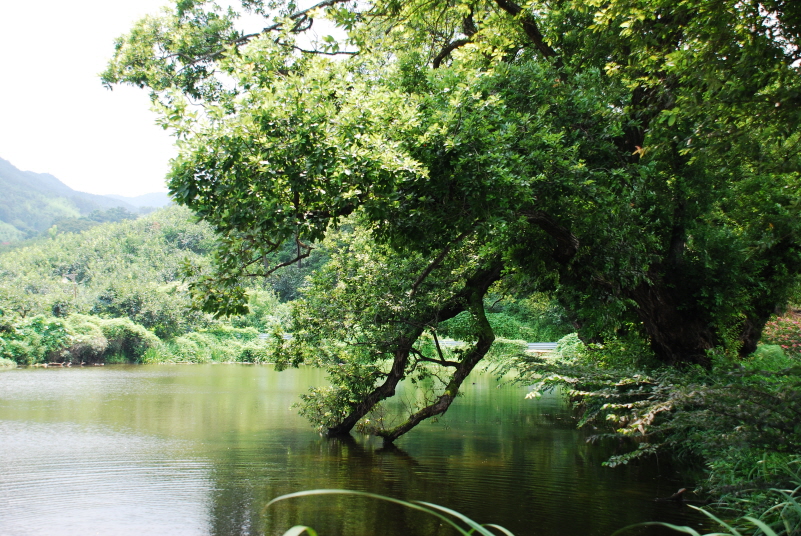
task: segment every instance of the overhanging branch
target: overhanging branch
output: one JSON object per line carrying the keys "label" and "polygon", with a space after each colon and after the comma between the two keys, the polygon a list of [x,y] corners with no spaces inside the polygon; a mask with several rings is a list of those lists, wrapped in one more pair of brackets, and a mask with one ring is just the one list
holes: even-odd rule
{"label": "overhanging branch", "polygon": [[496,4],[503,10],[519,19],[526,34],[545,58],[558,58],[557,52],[546,42],[544,37],[540,30],[534,17],[530,14],[523,11],[522,7],[510,0],[495,0]]}
{"label": "overhanging branch", "polygon": [[413,297],[416,293],[418,288],[436,267],[439,266],[451,250],[454,245],[456,245],[469,235],[471,231],[465,231],[444,248],[436,258],[430,263],[413,284],[409,297]]}
{"label": "overhanging branch", "polygon": [[432,68],[437,69],[441,64],[444,59],[452,52],[458,48],[467,44],[470,42],[470,39],[459,39],[450,43],[444,47],[437,56],[433,59],[432,64]]}
{"label": "overhanging branch", "polygon": [[[304,259],[309,257],[314,247],[305,244],[298,239],[296,239],[297,253],[293,259],[278,264],[270,268],[265,255],[260,257],[255,260],[247,264],[250,265],[256,262],[263,261],[265,271],[261,273],[252,273],[244,274],[248,277],[267,277],[281,268],[289,266],[300,262]],[[302,249],[304,253],[300,253]]]}
{"label": "overhanging branch", "polygon": [[461,363],[442,359],[435,359],[427,357],[418,350],[412,347],[411,352],[417,356],[418,361],[422,361],[434,363],[446,367],[459,367]]}

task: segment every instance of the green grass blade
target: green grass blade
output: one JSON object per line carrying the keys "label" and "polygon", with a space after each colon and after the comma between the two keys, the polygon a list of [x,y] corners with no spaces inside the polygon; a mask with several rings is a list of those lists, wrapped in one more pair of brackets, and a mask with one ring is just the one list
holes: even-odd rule
{"label": "green grass blade", "polygon": [[795,488],[797,489],[791,491],[775,489],[771,491],[779,492],[786,500],[786,502],[779,506],[789,507],[792,506],[792,509],[796,511],[801,516],[801,505],[797,500],[796,494],[800,488]]}
{"label": "green grass blade", "polygon": [[742,536],[739,532],[728,524],[721,520],[713,514],[705,509],[689,505],[689,507],[701,512],[705,515],[725,528],[729,531],[731,535],[736,536]]}
{"label": "green grass blade", "polygon": [[[690,527],[684,526],[680,526],[662,522],[644,522],[627,526],[614,532],[611,536],[615,536],[624,532],[630,529],[646,526],[661,526],[692,536],[703,536],[699,533]],[[705,536],[719,536],[710,534]],[[722,536],[729,536],[727,535],[719,535]]]}
{"label": "green grass blade", "polygon": [[316,531],[310,527],[298,525],[287,530],[282,536],[299,536],[305,532],[307,532],[311,536],[317,536]]}
{"label": "green grass blade", "polygon": [[505,528],[501,526],[494,524],[487,524],[483,525],[486,527],[490,527],[497,530],[506,536],[515,536],[512,532]]}
{"label": "green grass blade", "polygon": [[[306,490],[292,493],[280,496],[268,502],[264,509],[279,501],[295,498],[323,495],[349,495],[366,497],[393,503],[397,504],[433,515],[454,528],[464,536],[471,534],[467,532],[451,519],[430,508],[422,505],[428,503],[414,503],[373,493],[349,490],[333,489],[317,489],[315,490]],[[478,525],[479,529],[484,530],[480,525]],[[488,536],[494,536],[490,532]],[[485,531],[480,534],[487,534]],[[476,526],[475,522],[470,521]]]}
{"label": "green grass blade", "polygon": [[766,536],[778,536],[776,532],[772,530],[769,526],[762,521],[758,519],[748,516],[743,517],[750,522],[755,525],[764,532]]}
{"label": "green grass blade", "polygon": [[452,509],[431,503],[420,501],[414,501],[418,504],[423,505],[428,508],[446,513],[461,520],[472,529],[468,534],[475,532],[484,536],[495,536],[492,532],[482,526],[466,516]]}

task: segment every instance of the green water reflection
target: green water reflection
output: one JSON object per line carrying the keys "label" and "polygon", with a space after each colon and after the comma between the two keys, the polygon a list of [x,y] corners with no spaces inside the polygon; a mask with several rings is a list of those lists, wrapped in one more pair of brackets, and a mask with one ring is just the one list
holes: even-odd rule
{"label": "green water reflection", "polygon": [[274,496],[310,488],[344,488],[435,502],[461,511],[479,521],[499,523],[519,535],[603,535],[631,523],[653,519],[697,526],[701,519],[690,510],[652,501],[690,483],[667,464],[651,463],[612,469],[600,467],[610,449],[588,444],[558,397],[524,400],[525,387],[498,384],[487,374],[470,377],[463,396],[438,423],[426,423],[397,442],[397,448],[384,449],[379,441],[359,436],[347,441],[322,439],[290,407],[308,387],[326,383],[320,371],[310,369],[275,372],[267,366],[202,365],[194,366],[122,366],[64,370],[16,370],[0,373],[0,534],[280,534],[295,523],[314,525],[323,535],[366,535],[453,534],[434,519],[393,505],[349,497],[303,498],[264,508]]}

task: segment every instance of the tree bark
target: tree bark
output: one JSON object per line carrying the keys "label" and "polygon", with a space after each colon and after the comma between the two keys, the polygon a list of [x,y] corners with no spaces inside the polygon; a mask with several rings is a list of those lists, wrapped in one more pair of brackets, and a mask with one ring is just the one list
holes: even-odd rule
{"label": "tree bark", "polygon": [[676,366],[695,364],[708,368],[711,364],[707,351],[716,347],[719,341],[711,326],[708,317],[693,307],[688,307],[677,298],[674,290],[665,284],[652,284],[642,283],[626,293],[637,305],[635,310],[650,340],[651,347],[658,359],[667,365]]}
{"label": "tree bark", "polygon": [[394,396],[397,385],[404,377],[412,346],[422,332],[422,328],[416,328],[411,337],[403,337],[399,342],[394,354],[393,365],[384,382],[366,396],[364,400],[358,404],[344,420],[336,426],[329,428],[327,433],[328,437],[348,435],[359,420],[369,413],[376,404],[389,397]]}
{"label": "tree bark", "polygon": [[494,332],[487,319],[484,308],[483,301],[486,290],[477,289],[470,297],[468,308],[476,321],[479,328],[479,336],[477,341],[462,360],[450,380],[443,393],[436,402],[414,413],[403,423],[389,430],[377,432],[376,435],[383,437],[385,444],[390,444],[424,420],[431,417],[445,413],[458,394],[460,386],[463,382],[489,350],[495,339]]}
{"label": "tree bark", "polygon": [[[328,437],[348,435],[359,420],[365,416],[381,401],[394,395],[397,385],[405,376],[413,346],[424,330],[422,327],[414,327],[397,339],[392,368],[383,383],[368,394],[350,413],[341,423],[328,429]],[[485,269],[480,270],[471,278],[467,280],[463,289],[448,302],[444,308],[431,312],[431,318],[415,319],[409,325],[422,326],[429,325],[454,317],[465,310],[474,308],[476,298],[481,304],[481,312],[483,316],[483,298],[491,285],[501,278],[502,263],[498,262]],[[478,354],[475,347],[454,373],[454,378],[459,378],[453,397],[464,379],[489,349],[494,339],[494,333],[485,350],[479,351],[484,346],[477,343],[476,347],[480,346]],[[431,415],[421,417],[394,437],[390,442],[408,431],[421,421]],[[477,356],[474,363],[468,367],[468,361],[472,361]],[[485,337],[483,330],[484,326],[480,324],[482,328],[481,337]]]}

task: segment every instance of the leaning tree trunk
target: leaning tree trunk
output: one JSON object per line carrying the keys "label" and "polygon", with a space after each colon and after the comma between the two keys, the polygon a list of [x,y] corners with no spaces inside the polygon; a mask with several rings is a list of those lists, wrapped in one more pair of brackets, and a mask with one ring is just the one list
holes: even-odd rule
{"label": "leaning tree trunk", "polygon": [[[494,335],[484,314],[483,299],[491,285],[501,278],[502,264],[498,262],[488,268],[481,270],[465,282],[464,288],[450,300],[443,308],[431,313],[431,318],[410,319],[409,325],[420,326],[433,325],[437,322],[452,318],[467,309],[477,318],[480,331],[479,340],[471,351],[460,361],[443,397],[453,393],[446,405],[443,399],[441,412],[426,408],[417,413],[400,427],[395,428],[391,438],[380,432],[386,443],[390,443],[428,417],[443,413],[451,403],[463,381],[489,349],[494,339]],[[394,395],[396,387],[406,374],[414,344],[424,330],[416,326],[396,339],[393,364],[383,383],[375,388],[363,398],[338,425],[328,428],[327,435],[333,437],[348,435],[357,423],[364,417],[380,402]],[[485,331],[489,328],[489,337]]]}
{"label": "leaning tree trunk", "polygon": [[384,382],[373,390],[360,402],[356,405],[342,422],[335,426],[328,428],[327,435],[333,437],[348,435],[359,420],[366,416],[379,402],[390,397],[394,396],[397,385],[404,378],[412,346],[422,332],[422,329],[416,329],[413,337],[404,336],[399,340],[394,353],[393,365]]}
{"label": "leaning tree trunk", "polygon": [[475,291],[470,297],[468,309],[476,322],[478,330],[478,338],[476,342],[457,364],[455,370],[442,395],[432,404],[414,413],[403,423],[389,430],[379,431],[375,434],[383,437],[385,444],[390,444],[424,420],[431,417],[445,413],[458,394],[460,386],[470,373],[490,349],[495,339],[494,331],[490,325],[486,316],[483,303],[484,292]]}

